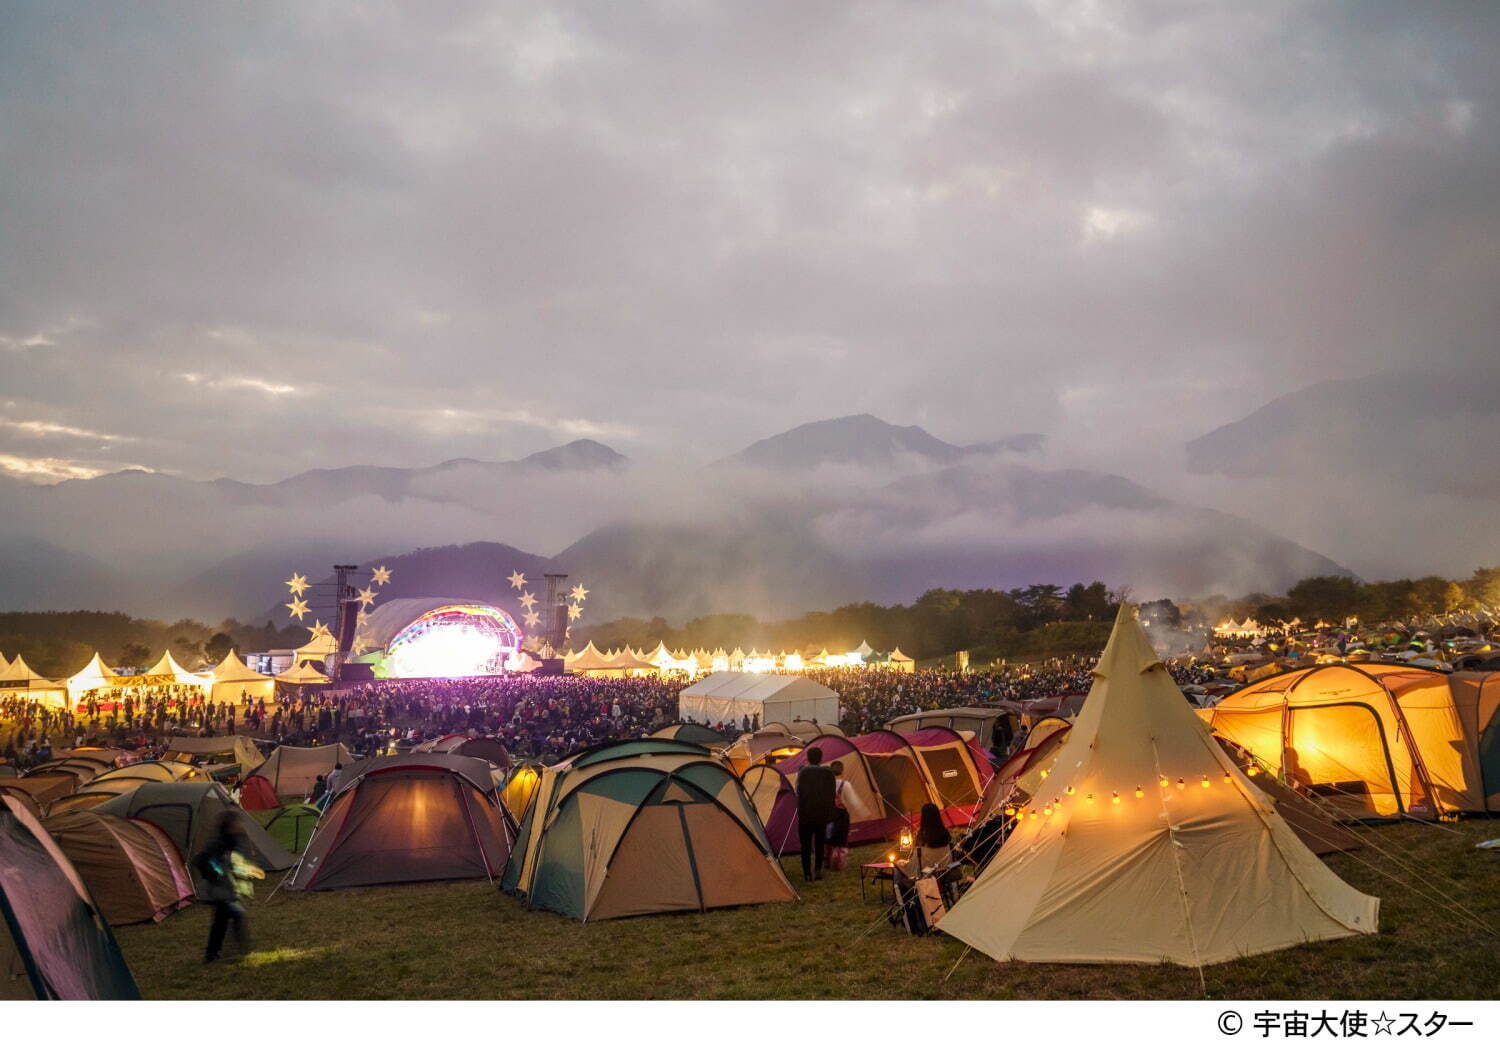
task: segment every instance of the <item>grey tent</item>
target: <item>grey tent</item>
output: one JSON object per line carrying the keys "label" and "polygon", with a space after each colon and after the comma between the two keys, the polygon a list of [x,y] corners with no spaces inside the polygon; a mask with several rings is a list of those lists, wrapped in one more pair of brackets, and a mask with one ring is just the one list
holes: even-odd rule
{"label": "grey tent", "polygon": [[293,866],[297,861],[247,813],[234,803],[223,789],[215,783],[152,783],[127,791],[95,808],[120,817],[138,818],[153,823],[164,831],[181,852],[200,891],[204,883],[192,862],[218,831],[224,816],[229,813],[237,817],[244,831],[247,848],[246,857],[267,871],[282,871]]}
{"label": "grey tent", "polygon": [[18,797],[0,789],[0,917],[0,999],[139,999],[139,990],[107,924],[78,873],[46,830]]}
{"label": "grey tent", "polygon": [[505,869],[513,842],[512,827],[495,790],[488,762],[467,756],[423,753],[373,759],[342,785],[325,812],[287,889],[310,890],[391,883],[468,878],[498,879]]}

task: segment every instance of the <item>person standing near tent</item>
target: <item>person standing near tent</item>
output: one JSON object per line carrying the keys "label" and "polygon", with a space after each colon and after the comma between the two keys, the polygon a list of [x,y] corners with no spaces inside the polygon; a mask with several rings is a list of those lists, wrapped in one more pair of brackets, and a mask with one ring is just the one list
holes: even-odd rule
{"label": "person standing near tent", "polygon": [[798,772],[796,784],[801,862],[805,881],[822,879],[824,847],[827,825],[835,819],[836,807],[836,779],[832,770],[822,765],[822,750],[812,746],[806,751],[807,764]]}
{"label": "person standing near tent", "polygon": [[226,812],[217,833],[193,861],[205,880],[206,888],[203,899],[213,905],[214,912],[204,956],[205,964],[220,960],[220,954],[227,931],[232,927],[239,955],[244,956],[251,949],[245,909],[240,903],[233,862],[233,855],[245,852],[244,833],[236,817]]}
{"label": "person standing near tent", "polygon": [[828,766],[835,779],[834,819],[829,823],[825,863],[836,870],[842,870],[847,860],[849,832],[851,820],[851,810],[862,810],[863,805],[850,782],[843,777],[843,762],[835,761]]}

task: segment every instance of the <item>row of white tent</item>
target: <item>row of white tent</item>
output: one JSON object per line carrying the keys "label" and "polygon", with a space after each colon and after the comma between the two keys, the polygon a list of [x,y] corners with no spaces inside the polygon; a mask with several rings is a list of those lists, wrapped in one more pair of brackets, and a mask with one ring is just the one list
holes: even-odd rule
{"label": "row of white tent", "polygon": [[141,674],[121,674],[105,664],[97,651],[83,669],[61,681],[44,678],[32,669],[20,654],[9,660],[0,654],[0,695],[16,695],[56,707],[80,703],[89,692],[105,693],[121,690],[147,690],[178,685],[199,690],[209,702],[238,701],[244,693],[255,699],[270,699],[277,680],[296,682],[308,671],[305,662],[287,673],[294,677],[273,678],[249,668],[232,649],[215,667],[199,673],[189,671],[167,650],[154,665]]}
{"label": "row of white tent", "polygon": [[907,671],[914,670],[914,660],[897,648],[888,653],[878,653],[866,642],[848,653],[829,653],[826,648],[815,652],[761,652],[757,650],[671,650],[661,641],[654,649],[636,650],[629,647],[603,652],[590,641],[581,649],[563,655],[565,670],[573,673],[609,676],[673,672],[693,675],[724,672],[751,673],[799,672],[807,669],[876,666]]}

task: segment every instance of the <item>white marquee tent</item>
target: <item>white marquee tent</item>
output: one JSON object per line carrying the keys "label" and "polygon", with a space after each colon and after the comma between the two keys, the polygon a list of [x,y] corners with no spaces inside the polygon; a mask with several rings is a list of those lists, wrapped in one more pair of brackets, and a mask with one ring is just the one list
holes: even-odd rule
{"label": "white marquee tent", "polygon": [[757,718],[760,724],[805,720],[836,726],[841,718],[838,696],[834,691],[808,678],[788,675],[742,673],[727,671],[715,673],[683,690],[679,696],[679,718],[712,725],[721,722],[738,722],[745,716]]}

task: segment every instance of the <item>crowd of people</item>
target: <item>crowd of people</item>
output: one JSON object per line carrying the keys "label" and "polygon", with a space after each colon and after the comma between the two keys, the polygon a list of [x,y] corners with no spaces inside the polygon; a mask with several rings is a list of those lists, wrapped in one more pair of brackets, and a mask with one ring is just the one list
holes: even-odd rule
{"label": "crowd of people", "polygon": [[[60,748],[90,745],[125,748],[145,758],[159,752],[173,736],[244,735],[263,741],[301,746],[341,741],[359,755],[452,733],[495,737],[517,758],[556,759],[595,743],[643,735],[675,719],[682,679],[651,676],[611,679],[565,676],[513,675],[499,678],[401,680],[331,691],[302,690],[270,700],[209,701],[192,689],[89,693],[75,709],[60,709],[18,696],[0,694],[0,759],[24,767]],[[841,727],[850,735],[866,732],[913,711],[1086,692],[1092,679],[1088,663],[1011,666],[963,672],[830,669],[814,676],[839,694],[844,715]],[[1171,666],[1180,684],[1204,679],[1208,673],[1200,667]],[[724,729],[732,737],[750,726]]]}

